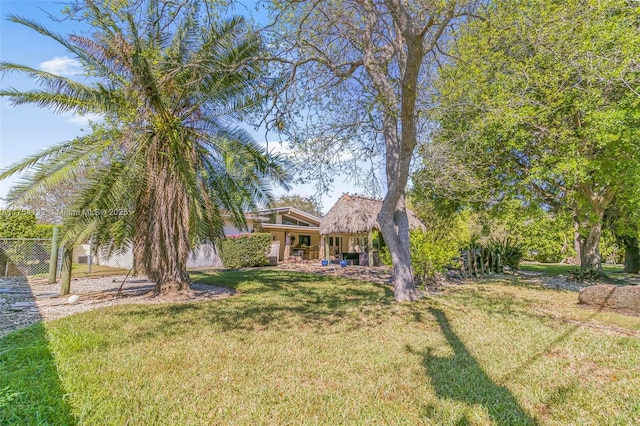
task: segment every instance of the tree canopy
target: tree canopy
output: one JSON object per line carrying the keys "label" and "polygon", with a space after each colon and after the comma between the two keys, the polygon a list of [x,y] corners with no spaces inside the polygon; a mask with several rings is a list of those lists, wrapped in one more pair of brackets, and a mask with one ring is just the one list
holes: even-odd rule
{"label": "tree canopy", "polygon": [[451,62],[443,67],[439,87],[441,108],[439,140],[465,153],[466,161],[493,190],[493,201],[515,196],[522,200],[538,200],[552,209],[565,209],[571,212],[576,230],[575,241],[583,267],[600,267],[599,243],[604,212],[611,205],[640,197],[640,161],[639,138],[640,40],[638,29],[640,10],[636,4],[618,0],[552,2],[534,0],[526,2],[492,1],[482,13],[483,19],[470,21],[460,32],[455,42]]}

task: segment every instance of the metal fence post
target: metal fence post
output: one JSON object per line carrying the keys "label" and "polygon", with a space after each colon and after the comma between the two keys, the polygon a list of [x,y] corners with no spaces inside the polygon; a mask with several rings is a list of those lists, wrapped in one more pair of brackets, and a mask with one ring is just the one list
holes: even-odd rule
{"label": "metal fence post", "polygon": [[58,228],[57,226],[53,228],[53,234],[51,243],[50,258],[49,269],[48,284],[53,284],[56,282],[57,274],[58,250],[57,242],[58,238]]}

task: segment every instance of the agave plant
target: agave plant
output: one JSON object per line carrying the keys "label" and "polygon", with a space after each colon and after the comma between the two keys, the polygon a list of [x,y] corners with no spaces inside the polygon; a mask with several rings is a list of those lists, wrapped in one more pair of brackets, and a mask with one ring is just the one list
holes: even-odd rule
{"label": "agave plant", "polygon": [[60,43],[82,64],[88,76],[81,82],[18,64],[1,62],[2,73],[17,72],[38,82],[42,89],[22,91],[13,88],[0,91],[0,96],[8,97],[14,105],[33,104],[61,113],[70,111],[80,114],[101,114],[102,120],[93,124],[88,134],[52,147],[12,165],[0,174],[0,179],[19,173],[25,177],[11,192],[11,202],[43,191],[51,191],[62,182],[77,182],[78,190],[63,223],[64,242],[74,242],[92,235],[96,243],[116,251],[133,245],[135,267],[157,283],[157,293],[188,290],[187,260],[190,250],[202,241],[222,236],[225,217],[239,226],[244,226],[244,211],[269,202],[272,184],[286,185],[287,179],[281,159],[267,155],[236,123],[260,104],[265,80],[263,68],[258,60],[263,48],[260,38],[250,31],[242,18],[232,18],[222,21],[200,9],[197,0],[179,3],[152,1],[134,2],[117,10],[91,1],[85,3],[81,13],[93,29],[89,35],[60,35],[31,20],[12,15],[9,20],[26,26]]}
{"label": "agave plant", "polygon": [[487,248],[495,253],[500,255],[500,260],[502,264],[510,267],[514,271],[518,271],[520,263],[523,260],[525,252],[523,246],[509,236],[501,239],[497,238],[492,239],[487,243]]}

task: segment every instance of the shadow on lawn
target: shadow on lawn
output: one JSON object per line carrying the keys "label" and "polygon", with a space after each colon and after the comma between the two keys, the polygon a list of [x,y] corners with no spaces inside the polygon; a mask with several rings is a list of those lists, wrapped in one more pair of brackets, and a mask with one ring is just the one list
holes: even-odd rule
{"label": "shadow on lawn", "polygon": [[10,334],[0,339],[0,424],[5,425],[49,424],[54,425],[76,425],[77,421],[72,414],[60,382],[45,330],[41,322],[28,328]]}
{"label": "shadow on lawn", "polygon": [[[485,407],[493,423],[500,425],[534,425],[538,423],[519,405],[517,400],[507,387],[495,384],[452,329],[444,312],[438,309],[430,308],[429,310],[435,318],[443,334],[454,353],[448,357],[433,356],[431,348],[425,352],[423,362],[435,391],[438,397],[461,401],[469,405],[481,405]],[[438,415],[433,412],[435,407],[427,407],[426,416],[431,417]],[[464,424],[469,422],[463,418],[459,423]]]}
{"label": "shadow on lawn", "polygon": [[[123,322],[137,324],[130,337],[136,340],[155,337],[159,334],[166,336],[178,335],[196,327],[227,331],[282,330],[301,323],[324,333],[329,326],[338,325],[342,330],[374,325],[388,318],[386,310],[393,302],[393,292],[388,286],[347,279],[296,272],[273,270],[249,270],[245,271],[226,271],[221,273],[199,274],[194,281],[235,289],[238,295],[210,303],[177,304],[137,307],[125,307],[111,313]],[[361,323],[360,312],[366,313],[367,324]],[[162,317],[161,321],[153,320]]]}

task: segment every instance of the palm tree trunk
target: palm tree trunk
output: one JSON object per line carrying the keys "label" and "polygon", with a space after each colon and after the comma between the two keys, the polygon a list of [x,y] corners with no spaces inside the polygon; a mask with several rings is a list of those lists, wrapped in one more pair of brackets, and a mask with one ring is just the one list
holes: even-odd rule
{"label": "palm tree trunk", "polygon": [[138,205],[141,210],[138,216],[138,239],[143,243],[141,249],[141,262],[148,277],[156,283],[155,294],[162,295],[189,292],[190,288],[186,264],[190,250],[189,223],[189,206],[188,197],[183,183],[176,179],[165,159],[161,158],[149,169],[156,171],[148,174],[149,184],[144,201]]}

